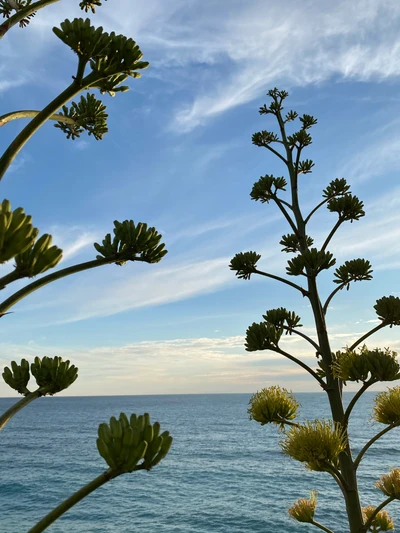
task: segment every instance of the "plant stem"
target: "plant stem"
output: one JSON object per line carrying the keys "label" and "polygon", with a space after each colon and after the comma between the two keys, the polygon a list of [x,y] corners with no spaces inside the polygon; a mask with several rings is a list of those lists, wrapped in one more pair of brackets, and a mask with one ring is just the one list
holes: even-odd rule
{"label": "plant stem", "polygon": [[27,533],[41,533],[56,520],[76,504],[92,492],[119,475],[121,474],[110,469],[109,469],[80,489],[64,501],[49,513],[32,528]]}
{"label": "plant stem", "polygon": [[296,289],[302,293],[303,297],[308,295],[307,291],[301,287],[296,284],[278,276],[258,270],[259,269],[254,269],[254,273],[268,277],[276,280],[286,284]]}
{"label": "plant stem", "polygon": [[5,35],[10,28],[17,24],[30,15],[43,8],[57,2],[61,0],[40,0],[24,8],[19,10],[12,16],[10,18],[0,25],[0,39]]}
{"label": "plant stem", "polygon": [[383,322],[365,334],[352,345],[349,349],[350,351],[354,350],[357,346],[367,338],[376,332],[384,327],[386,327],[388,324],[384,322]]}
{"label": "plant stem", "polygon": [[294,362],[300,366],[313,376],[320,384],[321,386],[324,390],[326,389],[326,385],[322,378],[313,370],[306,364],[302,361],[298,359],[290,354],[279,348],[269,347],[268,350],[273,351],[282,355]]}
{"label": "plant stem", "polygon": [[291,333],[293,333],[301,337],[310,343],[316,350],[318,353],[320,350],[320,348],[317,343],[314,342],[310,337],[303,333],[295,329],[290,328],[287,326],[283,325],[279,327],[281,327]]}
{"label": "plant stem", "polygon": [[[316,277],[307,267],[308,295],[313,312],[318,339],[318,343],[321,349],[320,353],[326,368],[326,389],[334,422],[343,425],[344,413],[341,390],[341,382],[334,377],[331,369],[332,361],[332,354],[323,309],[318,292]],[[347,431],[345,428],[347,446],[345,452],[339,455],[340,472],[346,484],[343,488],[343,492],[349,524],[350,533],[360,533],[363,523],[363,519],[357,484],[357,478],[353,463]],[[306,226],[299,206],[298,191],[298,177],[295,171],[291,149],[288,143],[283,120],[279,109],[276,114],[280,128],[283,142],[286,149],[291,186],[291,201],[299,235],[299,243],[301,254],[307,250],[306,235]]]}
{"label": "plant stem", "polygon": [[329,234],[324,243],[321,249],[321,251],[325,251],[325,250],[329,243],[332,238],[336,232],[338,228],[339,228],[343,221],[340,217],[339,219]]}
{"label": "plant stem", "polygon": [[333,531],[319,523],[313,520],[310,523],[315,526],[319,528],[327,533],[333,533]]}
{"label": "plant stem", "polygon": [[[0,116],[0,127],[5,125],[13,120],[27,118],[34,118],[41,112],[36,110],[22,110],[18,111],[10,112]],[[54,114],[47,119],[66,123],[71,124],[75,124],[75,120],[69,117],[60,114]]]}
{"label": "plant stem", "polygon": [[291,227],[293,232],[298,236],[297,228],[296,227],[290,216],[282,204],[281,200],[280,200],[275,196],[277,195],[273,195],[273,198],[278,207],[288,222]]}
{"label": "plant stem", "polygon": [[6,171],[23,146],[33,135],[53,114],[78,93],[95,83],[101,79],[98,74],[92,73],[85,77],[81,84],[76,80],[42,110],[39,114],[34,117],[16,137],[5,151],[0,159],[0,180],[2,179]]}
{"label": "plant stem", "polygon": [[0,318],[13,306],[25,297],[41,287],[46,285],[51,282],[65,277],[75,273],[80,272],[115,262],[115,258],[111,259],[98,259],[82,263],[69,267],[65,268],[41,278],[27,285],[12,295],[0,304]]}
{"label": "plant stem", "polygon": [[368,531],[374,519],[379,512],[387,505],[396,498],[390,496],[385,500],[378,506],[377,506],[372,514],[365,524],[364,527],[364,531]]}
{"label": "plant stem", "polygon": [[367,443],[362,449],[358,455],[354,462],[354,468],[357,469],[362,458],[368,449],[380,438],[389,431],[394,428],[399,426],[400,422],[399,422],[392,424],[388,425],[385,429],[380,432],[371,439]]}
{"label": "plant stem", "polygon": [[321,202],[313,209],[311,211],[304,221],[305,225],[307,224],[314,213],[321,207],[326,203],[328,202],[330,198],[326,198]]}
{"label": "plant stem", "polygon": [[39,389],[29,393],[12,406],[0,416],[0,430],[2,430],[12,417],[16,414],[27,405],[42,395],[42,393]]}
{"label": "plant stem", "polygon": [[351,413],[356,403],[361,396],[369,387],[375,383],[377,382],[371,379],[364,383],[363,385],[357,392],[353,397],[348,406],[345,412],[344,419],[344,425],[347,425]]}
{"label": "plant stem", "polygon": [[13,271],[4,276],[0,278],[0,290],[3,289],[9,284],[19,279],[21,279],[21,277],[16,269],[13,270]]}
{"label": "plant stem", "polygon": [[327,310],[330,303],[333,297],[341,290],[342,290],[347,283],[343,283],[336,287],[332,292],[327,299],[323,307],[323,314],[326,315]]}

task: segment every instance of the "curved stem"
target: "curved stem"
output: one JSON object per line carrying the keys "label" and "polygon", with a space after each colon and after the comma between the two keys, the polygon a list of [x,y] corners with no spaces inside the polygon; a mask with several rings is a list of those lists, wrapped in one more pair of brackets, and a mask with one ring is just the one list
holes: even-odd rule
{"label": "curved stem", "polygon": [[13,270],[13,271],[4,276],[0,278],[0,290],[3,289],[9,284],[19,279],[22,279],[20,275],[16,269]]}
{"label": "curved stem", "polygon": [[324,531],[327,533],[333,533],[333,531],[319,523],[313,520],[310,523],[315,526]]}
{"label": "curved stem", "polygon": [[364,531],[366,531],[367,532],[370,527],[371,526],[374,519],[379,512],[387,505],[396,498],[392,497],[389,497],[385,500],[378,506],[377,506],[373,512],[370,517],[364,525]]}
{"label": "curved stem", "polygon": [[331,474],[335,479],[335,480],[341,489],[344,495],[348,487],[346,481],[339,470],[333,466],[329,464],[330,465],[326,465],[327,472]]}
{"label": "curved stem", "polygon": [[[36,110],[22,110],[18,111],[10,112],[0,116],[0,127],[5,125],[13,120],[27,118],[34,118],[41,112]],[[66,123],[71,124],[75,124],[74,119],[61,114],[54,114],[47,119]]]}
{"label": "curved stem", "polygon": [[347,285],[347,282],[341,284],[337,287],[332,292],[327,299],[323,307],[323,312],[325,316],[330,303],[333,297],[341,290]]}
{"label": "curved stem", "polygon": [[42,393],[39,389],[33,392],[30,392],[7,410],[0,416],[0,430],[2,430],[12,417],[16,414],[27,405],[42,395]]}
{"label": "curved stem", "polygon": [[281,203],[287,206],[289,209],[293,210],[292,205],[288,202],[280,198],[276,197],[277,200]]}
{"label": "curved stem", "polygon": [[277,347],[269,347],[268,349],[284,356],[294,362],[300,366],[309,373],[320,383],[321,387],[325,390],[326,388],[326,384],[320,376],[306,364],[302,361],[281,349]]}
{"label": "curved stem", "polygon": [[24,8],[19,10],[12,16],[10,18],[0,25],[0,39],[5,35],[10,28],[17,24],[30,15],[43,8],[57,2],[61,0],[40,0]]}
{"label": "curved stem", "polygon": [[278,151],[274,149],[270,146],[269,145],[265,145],[266,148],[273,153],[278,157],[287,165],[288,162],[287,161]]}
{"label": "curved stem", "polygon": [[25,297],[45,285],[56,280],[61,279],[72,274],[107,264],[111,264],[116,261],[113,259],[98,259],[82,263],[69,267],[65,268],[41,278],[27,285],[12,295],[0,304],[0,318],[13,306]]}
{"label": "curved stem", "polygon": [[268,277],[276,280],[286,284],[296,289],[302,293],[303,297],[308,295],[307,291],[301,287],[291,282],[290,281],[275,275],[264,272],[257,269],[254,269],[253,273],[254,273]]}
{"label": "curved stem", "polygon": [[388,324],[384,322],[383,322],[365,334],[352,345],[349,349],[349,350],[353,350],[362,342],[371,335],[373,334],[384,327],[386,327]]}
{"label": "curved stem", "polygon": [[290,328],[287,326],[281,325],[282,329],[286,330],[291,333],[293,333],[301,337],[307,341],[315,348],[317,352],[320,352],[320,348],[318,344],[311,339],[310,337],[303,333],[297,330]]}
{"label": "curved stem", "polygon": [[77,491],[49,513],[33,527],[27,533],[41,533],[56,520],[85,497],[104,484],[121,474],[120,472],[116,472],[109,469]]}
{"label": "curved stem", "polygon": [[380,432],[371,439],[367,443],[362,449],[358,455],[354,462],[354,468],[357,469],[362,458],[369,448],[381,437],[392,429],[399,426],[400,422],[388,425],[385,429]]}
{"label": "curved stem", "polygon": [[337,222],[333,228],[332,229],[325,241],[321,249],[321,251],[325,251],[325,250],[329,243],[332,238],[336,232],[338,228],[339,228],[343,221],[340,217]]}
{"label": "curved stem", "polygon": [[289,224],[296,236],[298,236],[298,230],[296,226],[288,213],[284,207],[279,199],[274,195],[273,194],[273,198],[278,207],[279,208]]}
{"label": "curved stem", "polygon": [[34,134],[51,116],[74,96],[100,79],[98,74],[92,73],[85,77],[80,84],[76,80],[42,110],[36,117],[31,120],[8,147],[5,151],[0,159],[0,181],[11,163],[25,144]]}
{"label": "curved stem", "polygon": [[366,382],[365,381],[362,387],[361,387],[353,397],[348,406],[345,412],[343,424],[347,425],[350,415],[356,403],[361,396],[369,387],[375,383],[376,383],[376,381],[372,379],[371,379]]}
{"label": "curved stem", "polygon": [[321,202],[313,209],[312,210],[306,218],[304,222],[306,224],[307,224],[314,213],[321,207],[331,199],[332,198],[326,198]]}

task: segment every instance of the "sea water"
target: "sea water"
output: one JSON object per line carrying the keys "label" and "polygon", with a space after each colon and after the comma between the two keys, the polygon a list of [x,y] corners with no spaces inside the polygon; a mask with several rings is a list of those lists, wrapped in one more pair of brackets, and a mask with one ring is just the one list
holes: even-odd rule
{"label": "sea water", "polygon": [[[311,526],[297,523],[288,518],[287,509],[297,498],[309,496],[309,490],[317,489],[319,502],[315,518],[336,533],[347,533],[343,497],[329,474],[306,471],[303,465],[283,455],[279,446],[282,435],[275,426],[261,426],[248,418],[247,410],[250,394],[216,394],[212,395],[184,395],[89,397],[55,397],[36,400],[15,416],[0,434],[0,533],[25,533],[55,506],[106,469],[106,464],[96,450],[97,425],[122,412],[142,414],[149,411],[153,422],[157,420],[174,436],[173,446],[167,457],[150,472],[140,471],[114,479],[90,495],[54,523],[47,531],[51,533],[263,533],[305,532],[316,530]],[[374,481],[393,467],[400,466],[400,429],[394,429],[379,440],[367,453],[359,469],[359,481],[363,505],[380,503],[384,498],[381,492],[373,487]],[[350,430],[355,454],[383,426],[371,421],[374,393],[367,392],[354,409]],[[329,418],[329,406],[324,393],[304,393],[295,395],[301,404],[301,419]],[[400,502],[392,502],[388,509],[400,526]],[[8,408],[16,399],[0,399],[0,413]]]}

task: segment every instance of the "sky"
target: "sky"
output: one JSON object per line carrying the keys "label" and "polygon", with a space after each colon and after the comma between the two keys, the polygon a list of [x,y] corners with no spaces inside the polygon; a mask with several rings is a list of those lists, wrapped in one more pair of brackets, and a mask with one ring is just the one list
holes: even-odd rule
{"label": "sky", "polygon": [[[1,183],[2,195],[16,207],[23,206],[41,232],[53,234],[53,241],[65,251],[60,268],[92,259],[97,255],[92,245],[113,229],[114,219],[148,223],[162,233],[169,254],[159,263],[104,266],[51,284],[25,299],[0,321],[0,369],[14,359],[61,355],[79,367],[79,378],[64,395],[86,395],[253,392],[277,383],[294,391],[318,391],[318,384],[298,366],[272,352],[246,352],[243,345],[246,327],[261,320],[265,310],[282,306],[301,315],[304,332],[316,338],[309,304],[295,291],[270,279],[253,276],[250,281],[237,279],[229,267],[230,259],[238,252],[254,250],[262,255],[258,268],[284,277],[287,255],[280,253],[279,239],[290,230],[275,206],[250,201],[252,184],[265,174],[286,175],[282,163],[266,150],[251,144],[252,133],[276,128],[273,117],[259,115],[258,108],[269,101],[266,92],[273,87],[288,90],[287,108],[319,118],[312,131],[313,143],[304,155],[315,162],[314,172],[300,178],[300,199],[304,213],[320,202],[322,190],[335,178],[345,177],[365,206],[366,216],[356,223],[343,225],[328,247],[340,263],[360,256],[372,261],[373,281],[358,283],[336,295],[327,316],[333,350],[342,349],[378,323],[373,307],[378,297],[400,294],[400,156],[400,5],[397,0],[307,1],[175,0],[109,0],[91,16],[93,24],[135,38],[150,66],[139,79],[131,80],[129,93],[102,97],[109,113],[109,132],[101,142],[86,136],[71,142],[49,122],[26,144]],[[13,28],[0,43],[0,114],[21,109],[41,109],[69,84],[76,68],[76,56],[50,30],[66,18],[83,17],[78,0],[63,0],[39,12],[27,29]],[[313,218],[308,232],[320,246],[337,217],[322,209]],[[281,347],[315,367],[315,353],[299,337],[286,337]],[[370,340],[367,346],[400,349],[399,330],[386,328]],[[0,142],[4,150],[26,123],[20,119],[0,128]],[[323,300],[333,290],[333,269],[320,275],[319,289]],[[3,291],[4,298],[25,284],[19,281]],[[0,396],[14,396],[13,391],[0,382]],[[0,267],[3,274],[13,268],[11,262]]]}

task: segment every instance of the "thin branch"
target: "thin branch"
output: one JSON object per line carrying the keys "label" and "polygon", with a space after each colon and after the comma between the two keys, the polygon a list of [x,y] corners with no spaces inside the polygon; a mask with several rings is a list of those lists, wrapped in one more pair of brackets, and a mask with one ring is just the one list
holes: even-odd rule
{"label": "thin branch", "polygon": [[278,201],[285,205],[292,210],[293,210],[293,209],[292,205],[288,202],[280,198],[276,197]]}
{"label": "thin branch", "polygon": [[348,486],[346,481],[339,470],[332,465],[330,464],[326,464],[326,471],[332,475],[344,494],[346,493]]}
{"label": "thin branch", "polygon": [[274,149],[270,146],[269,145],[265,145],[265,149],[266,148],[269,150],[282,160],[287,166],[288,162],[278,151]]}
{"label": "thin branch", "polygon": [[26,7],[19,10],[12,16],[0,25],[0,40],[7,33],[9,29],[19,23],[24,19],[33,14],[40,9],[57,2],[61,0],[40,0]]}
{"label": "thin branch", "polygon": [[383,430],[376,435],[371,439],[367,443],[362,449],[358,455],[354,462],[354,468],[357,469],[362,458],[369,448],[380,438],[392,429],[399,426],[400,422],[396,422],[398,423],[393,423],[389,425]]}
{"label": "thin branch", "polygon": [[365,334],[352,345],[349,349],[349,350],[353,350],[362,342],[371,335],[373,334],[384,327],[385,327],[389,324],[385,322],[383,322]]}
{"label": "thin branch", "polygon": [[[65,268],[51,274],[45,276],[27,285],[12,295],[0,304],[0,318],[13,306],[21,300],[36,290],[56,280],[61,279],[72,274],[105,265],[115,263],[116,258],[110,259],[103,258],[105,259],[98,259],[82,263]],[[145,261],[142,259],[138,258],[134,261]]]}
{"label": "thin branch", "polygon": [[27,405],[42,395],[42,393],[39,389],[33,392],[30,392],[16,403],[14,404],[0,416],[0,430],[2,430],[12,417],[16,414]]}
{"label": "thin branch", "polygon": [[308,291],[296,284],[278,276],[261,271],[257,269],[253,269],[255,270],[251,273],[254,273],[268,277],[276,280],[286,284],[294,288],[302,293],[303,297],[308,296]]}
{"label": "thin branch", "polygon": [[308,336],[300,331],[290,328],[287,326],[283,325],[279,326],[291,333],[293,333],[301,337],[307,341],[315,348],[317,352],[320,352],[321,350],[318,344],[314,341]]}
{"label": "thin branch", "polygon": [[[22,110],[18,111],[10,112],[0,116],[0,128],[13,120],[27,118],[34,118],[41,112],[36,110]],[[54,114],[47,119],[52,120],[70,124],[76,124],[75,120],[70,117],[60,114]]]}
{"label": "thin branch", "polygon": [[347,424],[351,413],[356,403],[365,391],[372,385],[378,381],[371,379],[363,383],[362,387],[361,387],[353,397],[348,406],[345,412],[344,416],[343,425]]}
{"label": "thin branch", "polygon": [[327,299],[323,307],[323,314],[326,315],[327,310],[330,303],[333,297],[341,290],[346,286],[348,282],[338,285],[332,292]]}
{"label": "thin branch", "polygon": [[333,533],[333,531],[319,523],[313,520],[312,521],[308,523],[310,523],[315,526],[319,528],[327,533]]}
{"label": "thin branch", "polygon": [[321,249],[321,251],[324,251],[328,245],[330,241],[336,232],[337,230],[344,221],[340,218],[339,218],[337,222],[329,234],[324,243]]}
{"label": "thin branch", "polygon": [[367,521],[364,525],[364,530],[367,531],[371,526],[374,519],[379,512],[387,505],[392,501],[395,499],[392,495],[385,500],[378,506],[375,509]]}
{"label": "thin branch", "polygon": [[281,203],[280,199],[279,199],[274,195],[273,194],[273,199],[284,216],[295,234],[298,236],[299,235],[297,227],[284,207]]}
{"label": "thin branch", "polygon": [[74,80],[67,88],[54,99],[35,117],[29,122],[15,138],[4,152],[0,159],[0,181],[14,159],[25,144],[44,123],[59,109],[72,98],[83,90],[99,81],[104,76],[98,73],[92,72],[85,77],[81,83]]}
{"label": "thin branch", "polygon": [[85,497],[104,484],[121,474],[121,472],[116,472],[111,469],[109,469],[77,491],[54,509],[27,532],[30,533],[41,533],[51,525],[56,520]]}
{"label": "thin branch", "polygon": [[316,379],[324,390],[326,389],[326,384],[320,376],[312,369],[306,364],[302,361],[300,360],[288,353],[278,347],[268,347],[269,350],[273,351],[282,355],[294,362],[300,366]]}
{"label": "thin branch", "polygon": [[312,210],[306,218],[304,222],[306,224],[307,224],[314,213],[321,207],[331,199],[332,198],[326,198],[321,202],[313,209]]}
{"label": "thin branch", "polygon": [[7,285],[19,279],[21,279],[21,277],[19,273],[15,268],[13,271],[4,276],[0,278],[0,290],[4,289]]}
{"label": "thin branch", "polygon": [[297,151],[297,152],[294,169],[295,170],[295,174],[297,175],[299,174],[298,169],[300,160],[301,152],[303,148],[301,145],[298,148],[295,144]]}

